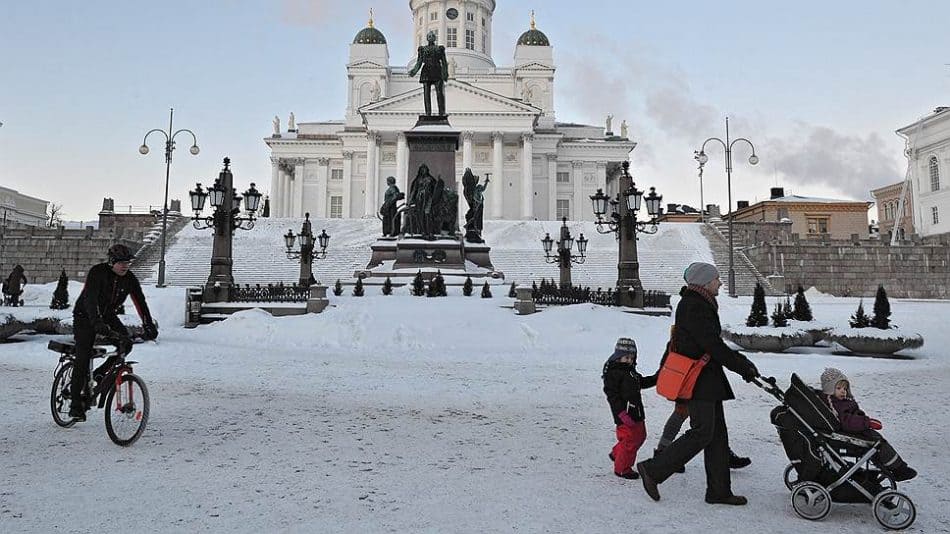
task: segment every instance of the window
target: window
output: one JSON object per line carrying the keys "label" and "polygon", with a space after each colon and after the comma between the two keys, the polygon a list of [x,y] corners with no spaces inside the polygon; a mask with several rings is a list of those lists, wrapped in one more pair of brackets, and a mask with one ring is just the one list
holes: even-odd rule
{"label": "window", "polygon": [[465,29],[465,48],[471,50],[475,50],[475,34],[474,30]]}
{"label": "window", "polygon": [[782,221],[784,219],[788,219],[789,217],[789,213],[788,208],[779,208],[777,212],[777,217],[778,221]]}
{"label": "window", "polygon": [[808,234],[813,234],[815,235],[828,233],[828,223],[829,221],[827,217],[808,217],[807,222]]}
{"label": "window", "polygon": [[570,173],[568,172],[557,172],[556,181],[558,183],[570,183]]}
{"label": "window", "polygon": [[938,207],[934,205],[931,209],[932,215],[933,224],[935,225],[939,224],[939,220]]}
{"label": "window", "polygon": [[431,12],[430,15],[430,21],[434,21],[438,20],[438,12]]}
{"label": "window", "polygon": [[483,16],[481,19],[481,23],[482,27],[485,27],[486,25],[486,20]]}
{"label": "window", "polygon": [[481,48],[482,46],[481,50],[482,52],[487,54],[487,34],[483,33],[482,32],[481,38],[482,36]]}
{"label": "window", "polygon": [[343,210],[343,196],[330,196],[330,218],[342,218]]}
{"label": "window", "polygon": [[929,161],[929,173],[932,191],[938,191],[940,188],[940,182],[938,162],[937,158],[934,156],[932,156]]}
{"label": "window", "polygon": [[332,169],[331,172],[331,180],[342,180],[343,178],[343,170],[341,169]]}
{"label": "window", "polygon": [[559,220],[566,218],[570,219],[570,200],[566,199],[557,199],[556,202],[556,219]]}
{"label": "window", "polygon": [[476,21],[475,20],[475,14],[471,12],[467,13],[466,12],[466,17],[467,21],[472,22]]}
{"label": "window", "polygon": [[435,42],[438,43],[439,41],[439,31],[436,29],[430,31],[435,35]]}
{"label": "window", "polygon": [[453,27],[448,27],[446,35],[446,47],[457,47],[457,28]]}

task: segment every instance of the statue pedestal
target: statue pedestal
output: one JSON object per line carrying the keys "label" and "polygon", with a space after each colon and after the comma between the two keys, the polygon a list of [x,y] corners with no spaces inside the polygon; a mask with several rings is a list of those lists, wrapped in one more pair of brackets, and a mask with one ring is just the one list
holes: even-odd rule
{"label": "statue pedestal", "polygon": [[442,177],[446,187],[461,194],[456,171],[456,156],[459,146],[460,132],[453,130],[445,116],[428,116],[422,115],[413,130],[405,132],[409,152],[408,163],[409,182],[406,194],[409,195],[412,190],[412,184],[420,166],[424,164],[428,166],[431,175],[437,179]]}
{"label": "statue pedestal", "polygon": [[407,283],[420,270],[428,280],[437,270],[448,280],[454,277],[458,283],[462,283],[465,277],[480,278],[504,278],[502,273],[495,271],[490,259],[490,249],[489,245],[468,243],[459,237],[444,237],[431,241],[409,236],[395,240],[388,238],[380,238],[371,246],[372,257],[365,269],[356,272],[355,276],[365,278],[383,278],[390,277],[396,283],[403,282]]}

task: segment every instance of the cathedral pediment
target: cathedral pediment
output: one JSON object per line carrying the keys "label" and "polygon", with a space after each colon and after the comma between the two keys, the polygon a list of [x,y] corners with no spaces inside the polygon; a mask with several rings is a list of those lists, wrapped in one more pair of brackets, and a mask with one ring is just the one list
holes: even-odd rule
{"label": "cathedral pediment", "polygon": [[[542,110],[530,104],[483,89],[464,82],[450,80],[445,84],[446,104],[448,114],[497,114],[530,116],[539,115]],[[384,114],[404,114],[419,115],[424,108],[422,85],[413,90],[362,106],[359,110],[363,115]],[[435,105],[435,95],[433,90],[432,98],[433,106]]]}
{"label": "cathedral pediment", "polygon": [[347,65],[347,69],[384,69],[389,68],[385,65],[382,65],[373,61],[369,60],[360,60]]}
{"label": "cathedral pediment", "polygon": [[538,62],[530,62],[516,66],[516,70],[520,71],[524,70],[545,71],[551,71],[555,70],[554,67]]}

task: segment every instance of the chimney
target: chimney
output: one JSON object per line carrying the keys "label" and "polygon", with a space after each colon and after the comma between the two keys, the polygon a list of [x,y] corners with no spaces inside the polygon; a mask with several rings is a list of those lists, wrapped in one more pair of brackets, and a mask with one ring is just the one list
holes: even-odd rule
{"label": "chimney", "polygon": [[745,200],[738,200],[736,204],[737,211],[749,207],[749,201]]}
{"label": "chimney", "polygon": [[678,210],[679,205],[674,203],[668,203],[666,209],[667,213],[676,213]]}
{"label": "chimney", "polygon": [[774,200],[775,199],[784,197],[784,188],[780,187],[772,187],[770,190],[770,199]]}

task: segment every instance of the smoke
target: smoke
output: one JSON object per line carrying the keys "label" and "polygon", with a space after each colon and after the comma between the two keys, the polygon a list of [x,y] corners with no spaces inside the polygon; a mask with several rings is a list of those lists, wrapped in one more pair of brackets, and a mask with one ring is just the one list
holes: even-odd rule
{"label": "smoke", "polygon": [[408,37],[411,30],[411,18],[407,15],[406,6],[403,2],[375,2],[371,0],[281,0],[281,17],[283,22],[291,26],[301,26],[323,30],[350,31],[354,34],[366,25],[370,7],[374,10],[374,25],[382,31],[390,43],[395,39],[401,39],[408,43]]}

